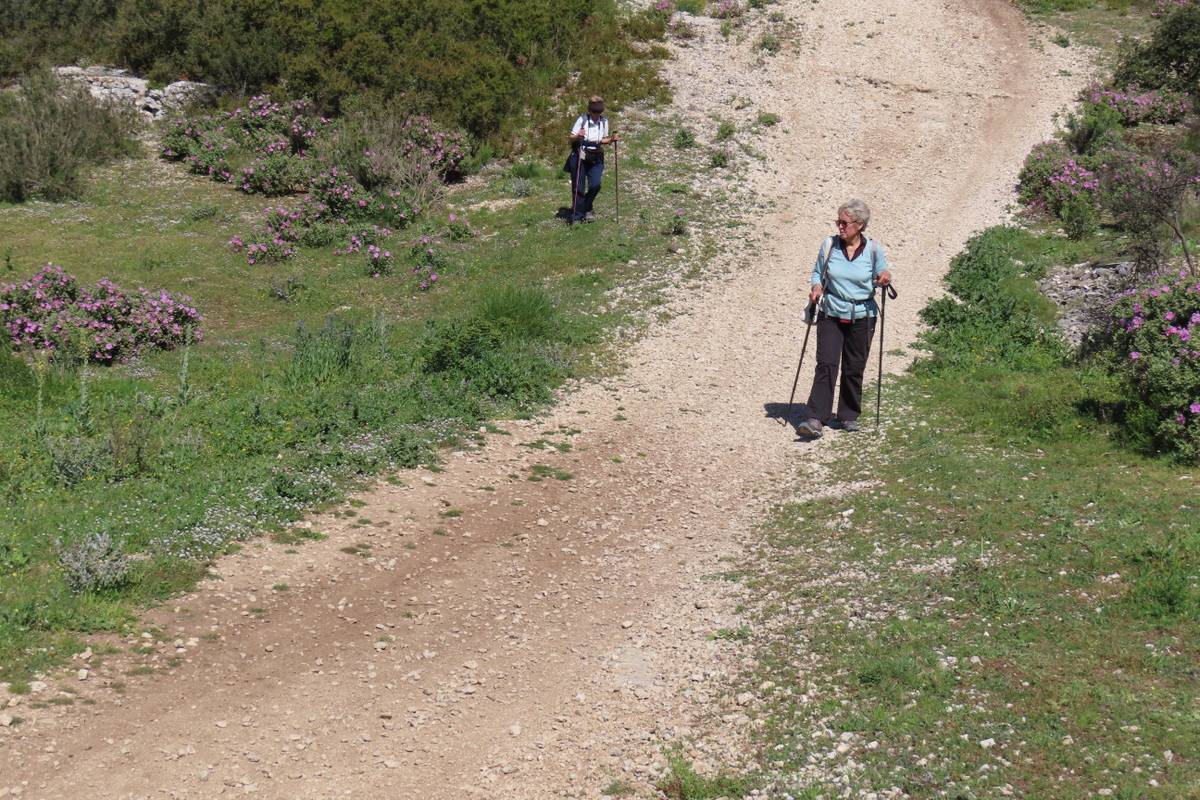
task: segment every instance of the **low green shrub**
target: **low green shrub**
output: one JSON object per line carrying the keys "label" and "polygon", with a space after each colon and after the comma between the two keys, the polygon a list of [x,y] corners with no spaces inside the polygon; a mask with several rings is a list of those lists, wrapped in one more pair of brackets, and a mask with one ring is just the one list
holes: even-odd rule
{"label": "low green shrub", "polygon": [[950,368],[968,368],[988,365],[1035,371],[1062,364],[1068,351],[1054,324],[1055,309],[1040,293],[1034,280],[1015,258],[1014,249],[1024,234],[1015,228],[997,227],[988,230],[971,239],[964,250],[952,262],[946,278],[949,294],[932,301],[920,312],[921,319],[930,327],[920,336],[920,347],[930,354],[919,363],[918,369],[934,372]]}
{"label": "low green shrub", "polygon": [[48,72],[35,72],[22,79],[16,92],[0,92],[0,201],[21,202],[31,199],[60,200],[79,196],[85,170],[89,167],[136,153],[138,149],[134,137],[137,121],[133,113],[98,103],[82,87],[61,83]]}
{"label": "low green shrub", "polygon": [[1102,145],[1112,143],[1117,137],[1116,133],[1125,121],[1120,111],[1110,105],[1094,102],[1085,102],[1066,117],[1061,135],[1062,140],[1078,155],[1082,156],[1094,152]]}
{"label": "low green shrub", "polygon": [[1067,237],[1073,241],[1081,241],[1094,235],[1098,231],[1099,223],[1095,202],[1091,198],[1084,195],[1077,195],[1066,200],[1061,207],[1060,216]]}
{"label": "low green shrub", "polygon": [[1166,88],[1191,95],[1193,99],[1200,100],[1200,4],[1192,3],[1176,8],[1165,16],[1146,42],[1125,42],[1114,75],[1114,83],[1120,87],[1140,87],[1146,89]]}

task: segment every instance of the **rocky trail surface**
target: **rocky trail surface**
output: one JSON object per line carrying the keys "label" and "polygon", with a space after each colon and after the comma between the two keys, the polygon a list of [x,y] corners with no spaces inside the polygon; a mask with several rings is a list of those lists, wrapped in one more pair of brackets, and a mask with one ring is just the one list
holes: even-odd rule
{"label": "rocky trail surface", "polygon": [[[297,547],[264,542],[216,564],[217,577],[147,618],[148,675],[112,675],[97,651],[24,702],[72,689],[91,704],[7,709],[27,719],[0,729],[0,797],[87,798],[465,798],[597,797],[616,781],[650,796],[667,745],[678,744],[703,768],[738,763],[752,722],[754,695],[729,690],[745,647],[718,632],[736,628],[737,583],[715,579],[733,567],[767,501],[796,479],[820,481],[820,463],[847,445],[838,433],[808,445],[763,412],[767,404],[785,402],[798,350],[797,321],[811,263],[842,199],[859,195],[874,208],[871,232],[887,246],[902,297],[888,312],[888,350],[912,342],[920,306],[937,292],[949,259],[973,231],[1003,220],[1017,166],[1082,80],[1065,74],[1067,51],[1037,46],[1037,33],[1003,0],[793,0],[770,6],[791,20],[790,42],[778,56],[764,57],[752,35],[723,39],[714,19],[695,22],[701,36],[679,44],[666,70],[675,88],[675,113],[706,127],[748,97],[747,112],[778,111],[784,120],[760,147],[769,157],[745,177],[772,206],[752,220],[759,253],[729,264],[728,275],[674,301],[675,316],[632,347],[624,374],[576,388],[542,419],[505,425],[482,449],[450,452],[443,472],[411,472],[357,497],[353,510],[320,515],[303,523],[329,537]],[[689,743],[703,729],[706,745]]]}

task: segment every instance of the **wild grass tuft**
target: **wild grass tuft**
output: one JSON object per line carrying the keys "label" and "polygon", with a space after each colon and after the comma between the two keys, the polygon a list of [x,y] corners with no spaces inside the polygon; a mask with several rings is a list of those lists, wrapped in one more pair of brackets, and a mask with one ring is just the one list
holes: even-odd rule
{"label": "wild grass tuft", "polygon": [[60,200],[78,197],[83,190],[84,169],[135,153],[138,147],[133,137],[138,123],[133,112],[98,103],[83,87],[60,83],[51,73],[38,71],[22,78],[16,92],[0,92],[0,201],[21,202],[32,199]]}

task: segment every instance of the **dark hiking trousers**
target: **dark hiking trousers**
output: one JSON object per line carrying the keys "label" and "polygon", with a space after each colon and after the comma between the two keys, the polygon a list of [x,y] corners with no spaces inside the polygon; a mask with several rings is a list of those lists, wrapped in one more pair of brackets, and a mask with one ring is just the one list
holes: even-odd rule
{"label": "dark hiking trousers", "polygon": [[864,317],[851,322],[828,317],[822,312],[817,320],[817,363],[813,384],[807,404],[811,415],[823,423],[828,423],[832,415],[833,393],[840,366],[842,374],[839,398],[838,418],[845,422],[857,420],[861,412],[863,378],[875,326],[876,317]]}
{"label": "dark hiking trousers", "polygon": [[593,210],[593,203],[601,188],[601,183],[604,170],[604,162],[603,157],[591,164],[585,162],[580,166],[576,160],[579,155],[573,154],[568,162],[570,168],[573,191],[575,195],[574,204],[574,215],[571,221],[581,221],[585,215]]}

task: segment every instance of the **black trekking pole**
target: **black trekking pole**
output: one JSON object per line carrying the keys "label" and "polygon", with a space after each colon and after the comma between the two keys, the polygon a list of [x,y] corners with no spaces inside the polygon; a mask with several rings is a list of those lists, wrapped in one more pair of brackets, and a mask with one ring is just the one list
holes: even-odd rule
{"label": "black trekking pole", "polygon": [[799,361],[786,413],[782,422],[786,426],[791,416],[794,403],[794,399],[806,352],[807,344],[816,316],[816,303],[812,302],[809,306],[805,314],[806,326],[806,331],[802,346],[802,350]]}
{"label": "black trekking pole", "polygon": [[879,330],[880,334],[878,345],[879,351],[879,359],[877,383],[876,422],[875,431],[877,435],[880,430],[882,381],[884,346],[884,332],[886,313],[886,304],[889,297],[896,300],[897,292],[890,283],[881,287],[882,300],[880,310]]}
{"label": "black trekking pole", "polygon": [[582,155],[582,144],[576,148],[575,156],[577,160],[577,165],[574,178],[572,185],[572,206],[571,217],[568,223],[573,224],[575,221],[581,176],[581,172],[583,160]]}
{"label": "black trekking pole", "polygon": [[615,139],[613,142],[614,166],[614,179],[615,211],[615,220],[619,225],[619,156],[618,143]]}

